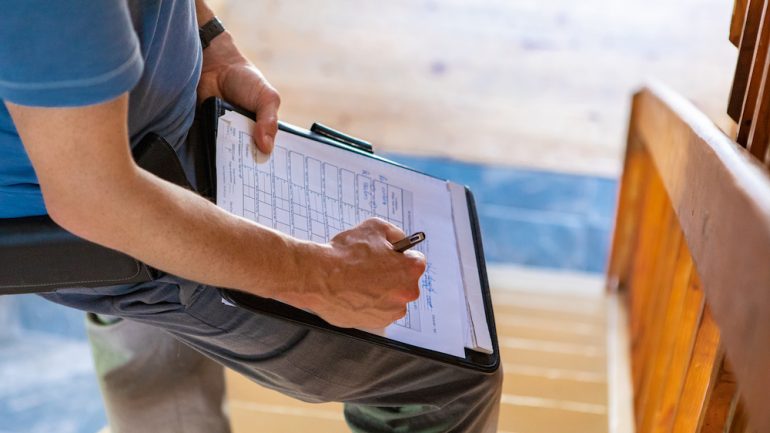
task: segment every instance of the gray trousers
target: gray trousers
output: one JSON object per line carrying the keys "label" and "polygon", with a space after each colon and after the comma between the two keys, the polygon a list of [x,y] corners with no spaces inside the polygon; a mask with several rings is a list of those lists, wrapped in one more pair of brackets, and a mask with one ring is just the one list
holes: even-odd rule
{"label": "gray trousers", "polygon": [[345,402],[344,416],[352,431],[361,433],[400,432],[455,432],[496,433],[503,372],[483,374],[460,369],[332,334],[308,330],[292,324],[223,304],[217,290],[211,287],[168,276],[157,281],[131,286],[117,286],[95,289],[64,289],[44,296],[51,301],[94,313],[123,317],[130,320],[102,328],[91,324],[90,331],[113,433],[138,432],[225,432],[229,430],[221,409],[224,390],[221,365],[231,368],[263,386],[307,402]]}

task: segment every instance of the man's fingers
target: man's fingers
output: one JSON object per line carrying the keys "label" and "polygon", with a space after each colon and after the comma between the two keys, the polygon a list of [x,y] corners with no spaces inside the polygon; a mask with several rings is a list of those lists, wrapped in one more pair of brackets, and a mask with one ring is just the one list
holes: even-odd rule
{"label": "man's fingers", "polygon": [[375,217],[368,219],[363,223],[370,225],[383,234],[388,242],[394,243],[406,237],[406,235],[401,229],[394,225],[380,218]]}
{"label": "man's fingers", "polygon": [[277,131],[278,111],[281,102],[279,93],[274,89],[257,68],[247,63],[226,68],[223,72],[215,74],[203,74],[199,86],[199,93],[203,91],[221,97],[227,101],[256,113],[252,139],[254,143],[261,152],[268,154],[272,152]]}
{"label": "man's fingers", "polygon": [[407,236],[402,230],[395,226],[392,225],[386,228],[385,235],[387,240],[391,243],[395,243],[403,239]]}
{"label": "man's fingers", "polygon": [[426,257],[420,252],[412,249],[404,252],[404,255],[410,258],[410,261],[412,269],[417,275],[421,275],[425,272],[427,264]]}
{"label": "man's fingers", "polygon": [[279,93],[269,85],[265,85],[258,97],[255,110],[256,114],[256,124],[254,130],[253,139],[255,144],[260,151],[266,154],[270,154],[273,150],[275,137],[278,130],[278,110],[281,104]]}
{"label": "man's fingers", "polygon": [[406,307],[405,307],[401,309],[391,317],[390,323],[394,322],[401,319],[406,316],[407,312]]}
{"label": "man's fingers", "polygon": [[412,302],[418,299],[420,295],[420,288],[419,284],[414,284],[412,287],[407,290],[404,291],[404,300],[407,302]]}

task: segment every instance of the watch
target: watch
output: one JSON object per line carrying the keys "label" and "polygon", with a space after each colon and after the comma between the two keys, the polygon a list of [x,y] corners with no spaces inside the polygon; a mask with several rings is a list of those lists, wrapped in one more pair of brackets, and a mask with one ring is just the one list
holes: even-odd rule
{"label": "watch", "polygon": [[212,19],[199,28],[199,36],[201,41],[202,49],[204,49],[208,47],[213,39],[225,31],[225,29],[221,21],[217,17],[213,17]]}

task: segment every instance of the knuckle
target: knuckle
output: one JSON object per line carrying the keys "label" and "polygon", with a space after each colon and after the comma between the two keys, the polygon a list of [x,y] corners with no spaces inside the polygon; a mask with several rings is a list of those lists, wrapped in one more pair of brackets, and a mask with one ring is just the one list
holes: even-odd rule
{"label": "knuckle", "polygon": [[279,107],[282,101],[279,92],[275,89],[270,87],[270,91],[269,96],[273,103],[275,103]]}
{"label": "knuckle", "polygon": [[397,304],[399,308],[405,308],[405,305],[418,299],[420,295],[420,290],[418,282],[410,282],[407,286],[401,289],[394,293],[392,298],[393,302]]}
{"label": "knuckle", "polygon": [[426,269],[427,265],[425,258],[424,257],[418,257],[413,260],[412,261],[412,268],[414,272],[419,274],[420,275],[424,273]]}
{"label": "knuckle", "polygon": [[409,258],[410,262],[420,262],[425,263],[426,259],[425,255],[421,252],[415,249],[411,249],[413,250],[408,250],[404,255]]}
{"label": "knuckle", "polygon": [[389,223],[377,217],[373,217],[366,220],[362,223],[362,226],[367,228],[379,234],[386,234],[389,227]]}
{"label": "knuckle", "polygon": [[389,223],[382,219],[378,217],[373,217],[368,220],[373,225],[377,227],[386,227],[390,224]]}
{"label": "knuckle", "polygon": [[407,300],[410,302],[414,301],[418,299],[420,295],[420,289],[418,285],[416,285],[407,291]]}

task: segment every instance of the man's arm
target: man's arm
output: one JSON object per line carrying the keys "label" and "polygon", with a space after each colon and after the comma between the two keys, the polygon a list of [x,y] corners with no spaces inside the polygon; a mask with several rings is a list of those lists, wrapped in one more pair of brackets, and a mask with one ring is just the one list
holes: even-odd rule
{"label": "man's arm", "polygon": [[341,326],[381,327],[404,315],[405,303],[418,297],[417,281],[424,268],[424,258],[414,253],[405,255],[394,252],[388,244],[404,234],[383,221],[369,221],[350,231],[340,234],[328,245],[301,241],[227,213],[195,194],[158,178],[136,166],[129,152],[127,124],[127,94],[116,99],[96,105],[72,108],[46,108],[21,106],[6,102],[39,179],[47,209],[54,220],[66,229],[86,239],[126,253],[150,265],[179,276],[211,285],[238,289],[313,310],[328,321]]}
{"label": "man's arm", "polygon": [[[277,130],[277,113],[281,101],[278,93],[255,66],[239,51],[230,33],[226,31],[213,39],[208,47],[203,50],[203,61],[200,80],[197,91],[199,102],[211,96],[217,96],[231,103],[256,113],[254,130],[252,135],[255,145],[263,152],[268,154],[272,151]],[[195,1],[198,24],[202,26],[216,15],[202,0]]]}

